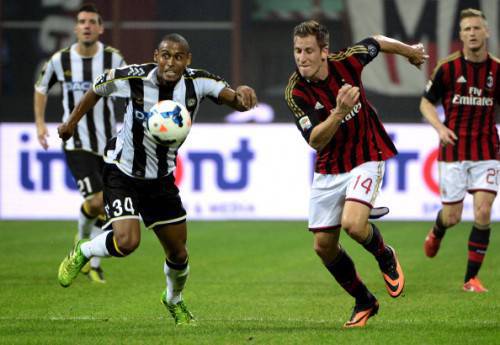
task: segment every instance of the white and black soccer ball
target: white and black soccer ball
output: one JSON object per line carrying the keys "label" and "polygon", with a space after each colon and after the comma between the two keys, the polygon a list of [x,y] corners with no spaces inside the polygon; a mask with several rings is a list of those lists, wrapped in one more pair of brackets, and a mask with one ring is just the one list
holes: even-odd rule
{"label": "white and black soccer ball", "polygon": [[172,147],[178,147],[184,142],[191,128],[191,118],[187,109],[180,103],[170,100],[164,100],[159,102],[151,108],[147,116],[146,127],[148,133],[157,144]]}

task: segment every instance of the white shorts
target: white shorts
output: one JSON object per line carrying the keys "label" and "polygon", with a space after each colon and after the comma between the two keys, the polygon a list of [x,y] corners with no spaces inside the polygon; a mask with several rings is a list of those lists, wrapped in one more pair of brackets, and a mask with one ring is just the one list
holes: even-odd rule
{"label": "white shorts", "polygon": [[367,162],[360,165],[347,173],[337,174],[324,174],[314,173],[310,196],[309,211],[309,230],[314,232],[335,230],[340,228],[341,217],[345,201],[349,200],[358,202],[366,205],[372,208],[381,186],[386,162],[380,161],[378,162]]}
{"label": "white shorts", "polygon": [[497,193],[500,180],[500,165],[498,160],[488,160],[484,161],[470,161],[448,162],[438,162],[439,176],[439,182],[441,199],[443,204],[452,204],[462,202],[467,192],[472,193],[478,191],[483,191]]}

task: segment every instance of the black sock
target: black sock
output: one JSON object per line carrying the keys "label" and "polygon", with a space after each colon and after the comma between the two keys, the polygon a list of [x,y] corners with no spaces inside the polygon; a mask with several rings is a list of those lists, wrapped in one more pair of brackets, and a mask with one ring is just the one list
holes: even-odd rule
{"label": "black sock", "polygon": [[437,215],[435,223],[433,227],[433,232],[436,237],[436,238],[441,239],[444,237],[447,227],[444,225],[441,218],[442,214],[442,210],[440,210]]}
{"label": "black sock", "polygon": [[348,293],[356,299],[356,305],[368,304],[372,303],[375,298],[368,290],[357,274],[353,261],[351,259],[342,248],[333,262],[325,266],[337,281],[344,289]]}
{"label": "black sock", "polygon": [[184,270],[188,265],[188,259],[186,259],[186,261],[182,263],[175,263],[171,261],[170,261],[167,257],[165,261],[167,265],[167,266],[171,268],[171,269],[180,270]]}
{"label": "black sock", "polygon": [[489,243],[490,231],[489,226],[483,227],[486,229],[480,230],[475,223],[471,231],[468,243],[468,255],[467,268],[464,281],[466,282],[477,275],[484,259],[487,249]]}
{"label": "black sock", "polygon": [[105,224],[102,218],[100,217],[99,216],[96,220],[96,221],[94,225],[94,226],[98,228],[103,228],[101,227]]}
{"label": "black sock", "polygon": [[378,228],[373,223],[369,223],[370,229],[370,233],[368,237],[362,245],[368,251],[373,254],[378,261],[386,259],[392,257],[391,252],[387,247],[384,242],[383,238]]}

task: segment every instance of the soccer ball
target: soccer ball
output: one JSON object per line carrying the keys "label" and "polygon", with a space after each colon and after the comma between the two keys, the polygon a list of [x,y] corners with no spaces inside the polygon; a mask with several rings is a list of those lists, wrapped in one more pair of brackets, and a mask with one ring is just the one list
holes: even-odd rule
{"label": "soccer ball", "polygon": [[179,147],[185,140],[191,128],[191,118],[187,109],[180,103],[170,100],[162,100],[152,107],[147,115],[146,126],[147,132],[157,144],[172,147]]}

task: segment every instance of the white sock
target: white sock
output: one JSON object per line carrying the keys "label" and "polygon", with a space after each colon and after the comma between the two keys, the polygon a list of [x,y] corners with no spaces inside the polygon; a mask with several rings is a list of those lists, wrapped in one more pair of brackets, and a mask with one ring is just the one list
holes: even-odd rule
{"label": "white sock", "polygon": [[184,287],[189,274],[189,264],[185,268],[181,270],[177,270],[170,267],[164,262],[164,270],[166,277],[167,292],[166,297],[168,304],[175,304],[182,300],[182,291]]}
{"label": "white sock", "polygon": [[110,230],[102,233],[90,241],[83,243],[80,248],[84,256],[88,258],[95,257],[109,257],[110,255],[106,247],[106,240],[108,233],[112,232]]}
{"label": "white sock", "polygon": [[82,239],[83,238],[89,238],[90,235],[93,227],[97,219],[98,218],[88,218],[88,214],[87,216],[82,210],[83,206],[80,210],[78,222],[78,240]]}
{"label": "white sock", "polygon": [[[96,268],[100,267],[101,257],[97,256],[92,256],[90,260],[90,264],[91,268]],[[97,237],[99,235],[103,233],[103,230],[99,227],[95,226],[94,225],[90,234],[90,238],[93,239]]]}

